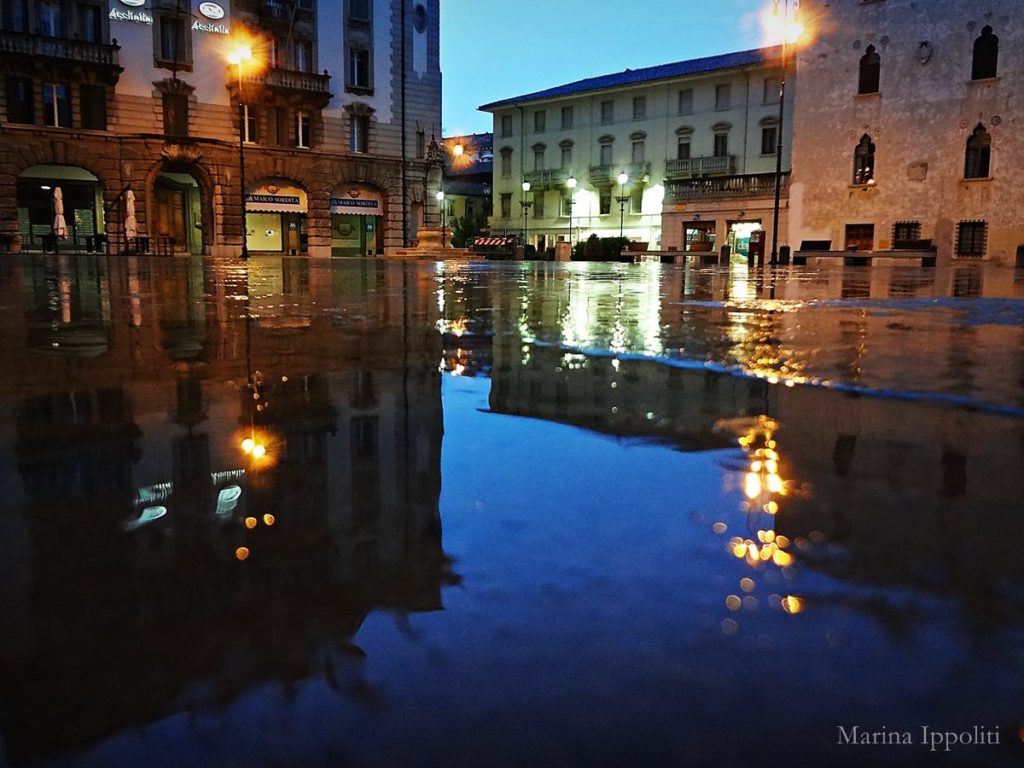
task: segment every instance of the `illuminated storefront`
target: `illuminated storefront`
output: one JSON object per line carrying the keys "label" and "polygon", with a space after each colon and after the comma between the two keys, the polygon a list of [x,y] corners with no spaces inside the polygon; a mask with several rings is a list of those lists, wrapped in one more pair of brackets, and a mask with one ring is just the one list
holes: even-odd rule
{"label": "illuminated storefront", "polygon": [[331,198],[331,251],[333,256],[373,256],[383,254],[383,241],[379,234],[383,231],[384,213],[384,199],[380,193],[368,187],[346,185],[335,190]]}
{"label": "illuminated storefront", "polygon": [[249,248],[253,251],[298,254],[307,252],[306,222],[308,202],[306,192],[297,186],[283,184],[267,183],[256,188],[246,196],[246,224]]}
{"label": "illuminated storefront", "polygon": [[18,223],[23,251],[53,250],[53,227],[55,216],[55,192],[59,189],[67,230],[67,237],[60,240],[58,248],[66,252],[85,251],[96,247],[95,236],[104,232],[102,189],[96,176],[81,167],[58,165],[36,165],[25,170],[17,179],[17,203]]}

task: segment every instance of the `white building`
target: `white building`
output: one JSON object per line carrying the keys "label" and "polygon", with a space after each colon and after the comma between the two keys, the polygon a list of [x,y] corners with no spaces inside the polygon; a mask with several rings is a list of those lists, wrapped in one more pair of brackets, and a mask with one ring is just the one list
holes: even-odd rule
{"label": "white building", "polygon": [[[596,77],[489,104],[480,108],[494,115],[495,169],[492,233],[518,233],[529,227],[529,241],[541,249],[561,240],[581,241],[593,233],[604,237],[622,235],[655,248],[711,250],[728,243],[744,254],[755,231],[764,243],[771,220],[779,129],[780,48],[768,48],[702,58]],[[792,115],[787,113],[783,130],[784,170],[789,177],[788,130]],[[795,82],[789,81],[786,110],[790,112]]]}

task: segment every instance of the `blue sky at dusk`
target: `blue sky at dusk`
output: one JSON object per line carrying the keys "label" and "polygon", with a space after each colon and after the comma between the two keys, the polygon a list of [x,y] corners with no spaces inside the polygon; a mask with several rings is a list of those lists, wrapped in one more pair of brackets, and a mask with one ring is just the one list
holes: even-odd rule
{"label": "blue sky at dusk", "polygon": [[452,135],[491,130],[490,116],[476,110],[481,104],[592,76],[755,47],[763,44],[759,16],[772,0],[637,0],[621,3],[606,0],[441,0],[441,64],[443,76],[443,134]]}

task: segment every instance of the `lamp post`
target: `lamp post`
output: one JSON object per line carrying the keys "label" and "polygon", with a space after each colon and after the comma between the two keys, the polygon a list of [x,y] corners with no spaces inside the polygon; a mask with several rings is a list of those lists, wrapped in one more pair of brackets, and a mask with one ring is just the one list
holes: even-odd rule
{"label": "lamp post", "polygon": [[[787,76],[788,43],[797,41],[802,31],[802,27],[796,18],[796,9],[790,20],[790,0],[774,0],[774,12],[782,37],[782,46],[777,137],[773,216],[772,243],[769,262],[770,266],[778,266],[778,234],[780,215],[783,151],[783,138],[786,80]],[[780,7],[783,13],[779,19]]]}
{"label": "lamp post", "polygon": [[527,181],[522,182],[523,199],[520,203],[523,209],[524,225],[524,252],[528,242],[529,235],[528,228],[528,214],[532,203],[525,198],[531,189],[531,184]]}
{"label": "lamp post", "polygon": [[627,173],[623,172],[618,175],[617,180],[620,187],[620,193],[616,198],[620,208],[620,239],[624,237],[624,210],[629,198],[624,192],[624,187],[630,178]]}
{"label": "lamp post", "polygon": [[228,61],[237,67],[238,83],[239,142],[240,181],[242,242],[241,257],[244,261],[249,259],[249,254],[247,237],[246,208],[245,156],[244,151],[245,144],[246,124],[245,106],[242,97],[242,64],[253,59],[251,48],[247,45],[240,45],[228,55]]}
{"label": "lamp post", "polygon": [[435,196],[438,203],[441,228],[441,238],[442,250],[447,246],[445,244],[446,240],[445,232],[446,222],[446,214],[445,193],[443,190],[439,190]]}
{"label": "lamp post", "polygon": [[569,211],[569,243],[571,249],[573,237],[572,215],[574,203],[574,191],[578,183],[576,177],[570,176],[566,181],[566,186],[569,191],[568,199]]}

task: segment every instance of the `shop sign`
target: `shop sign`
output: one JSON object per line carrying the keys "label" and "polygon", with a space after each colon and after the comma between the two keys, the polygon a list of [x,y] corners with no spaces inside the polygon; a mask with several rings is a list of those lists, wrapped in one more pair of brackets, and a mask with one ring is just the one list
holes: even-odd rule
{"label": "shop sign", "polygon": [[331,213],[345,213],[361,215],[380,215],[383,210],[383,197],[375,191],[367,188],[353,187],[340,195],[336,192],[330,199]]}
{"label": "shop sign", "polygon": [[297,187],[281,186],[271,184],[258,187],[252,192],[246,195],[246,211],[253,212],[304,213],[307,209],[307,197],[305,191]]}
{"label": "shop sign", "polygon": [[199,20],[195,20],[191,28],[194,31],[205,32],[226,35],[230,35],[230,30],[225,24],[217,24],[210,22],[203,22]]}
{"label": "shop sign", "polygon": [[109,13],[109,19],[113,21],[129,22],[150,25],[154,24],[153,16],[144,11],[140,11],[124,10],[114,6]]}
{"label": "shop sign", "polygon": [[225,15],[225,11],[223,7],[217,3],[213,2],[202,2],[198,7],[199,12],[208,19],[217,20],[223,19]]}
{"label": "shop sign", "polygon": [[300,200],[298,196],[284,195],[258,194],[249,194],[245,197],[247,202],[266,204],[283,205],[300,205]]}
{"label": "shop sign", "polygon": [[336,198],[332,197],[330,203],[332,208],[358,209],[362,212],[371,211],[376,211],[380,209],[380,203],[376,200],[351,199],[347,198]]}

